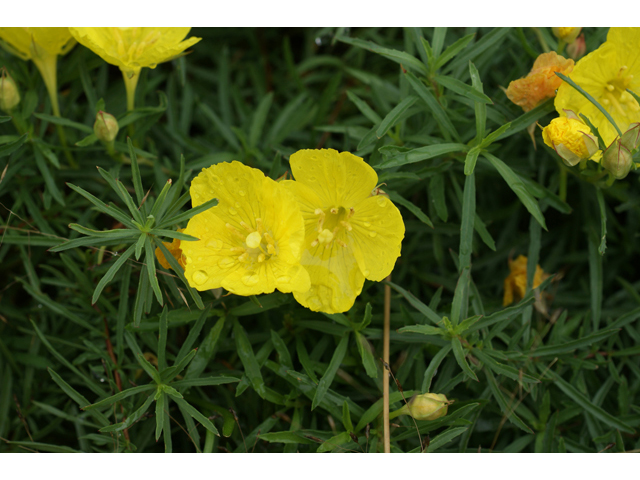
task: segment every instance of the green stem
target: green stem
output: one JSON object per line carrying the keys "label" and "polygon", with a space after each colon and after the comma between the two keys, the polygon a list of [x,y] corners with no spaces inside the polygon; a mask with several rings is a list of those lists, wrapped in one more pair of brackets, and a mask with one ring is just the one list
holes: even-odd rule
{"label": "green stem", "polygon": [[567,169],[562,165],[560,165],[559,189],[559,197],[561,201],[566,202],[567,190]]}
{"label": "green stem", "polygon": [[562,54],[567,44],[564,40],[560,39],[558,41],[558,45],[556,51],[557,54]]}
{"label": "green stem", "polygon": [[[57,94],[57,55],[51,55],[43,53],[38,58],[34,57],[33,61],[40,72],[43,79],[49,95],[53,113],[57,117],[61,117],[60,112]],[[57,125],[57,132],[66,157],[71,168],[78,168],[78,166],[69,150],[65,133],[61,125]]]}
{"label": "green stem", "polygon": [[534,32],[540,44],[542,49],[545,53],[550,51],[550,49],[543,36],[539,28],[535,27],[531,27]]}

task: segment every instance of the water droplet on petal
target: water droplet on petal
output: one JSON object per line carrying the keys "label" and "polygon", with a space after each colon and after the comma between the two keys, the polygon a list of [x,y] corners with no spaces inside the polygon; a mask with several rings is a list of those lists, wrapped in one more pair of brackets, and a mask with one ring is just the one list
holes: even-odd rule
{"label": "water droplet on petal", "polygon": [[239,190],[238,193],[240,196],[245,196],[245,192],[243,190]]}
{"label": "water droplet on petal", "polygon": [[216,239],[211,239],[206,243],[206,247],[212,248],[218,250],[220,250],[222,247],[222,243],[220,240]]}
{"label": "water droplet on petal", "polygon": [[362,224],[366,227],[370,227],[371,225],[371,223],[369,222],[365,222]]}
{"label": "water droplet on petal", "polygon": [[195,284],[199,286],[200,285],[204,284],[209,278],[208,274],[204,271],[203,270],[199,270],[195,272],[194,272],[192,276],[192,279]]}
{"label": "water droplet on petal", "polygon": [[224,269],[231,267],[235,262],[233,258],[229,257],[224,257],[219,260],[218,265],[220,267]]}
{"label": "water droplet on petal", "polygon": [[247,286],[251,286],[256,285],[259,281],[259,275],[255,274],[251,275],[252,274],[249,274],[242,277],[242,283]]}
{"label": "water droplet on petal", "polygon": [[289,283],[291,279],[289,276],[280,276],[282,277],[278,277],[276,281],[281,284]]}
{"label": "water droplet on petal", "polygon": [[235,206],[236,208],[240,208],[240,204],[237,202],[236,201]]}
{"label": "water droplet on petal", "polygon": [[377,232],[373,231],[370,231],[369,234],[369,236],[373,238],[377,236]]}
{"label": "water droplet on petal", "polygon": [[309,306],[312,310],[316,310],[316,311],[322,308],[322,303],[319,297],[315,296],[313,296],[308,298],[308,302]]}
{"label": "water droplet on petal", "polygon": [[216,175],[211,175],[211,179],[215,182],[220,182],[220,178]]}
{"label": "water droplet on petal", "polygon": [[236,215],[237,213],[237,211],[233,208],[229,208],[228,211],[228,213],[232,215]]}
{"label": "water droplet on petal", "polygon": [[363,273],[364,276],[367,277],[369,276],[370,272],[369,270],[364,270]]}
{"label": "water droplet on petal", "polygon": [[387,204],[387,198],[383,196],[378,196],[377,201],[378,205],[381,207],[385,207]]}

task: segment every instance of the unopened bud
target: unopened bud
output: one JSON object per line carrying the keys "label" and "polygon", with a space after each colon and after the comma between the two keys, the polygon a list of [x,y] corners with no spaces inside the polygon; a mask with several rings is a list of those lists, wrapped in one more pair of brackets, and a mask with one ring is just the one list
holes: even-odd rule
{"label": "unopened bud", "polygon": [[105,112],[100,111],[96,116],[96,120],[94,124],[94,132],[96,136],[100,141],[108,143],[113,142],[116,137],[119,130],[118,122],[114,116]]}
{"label": "unopened bud", "polygon": [[6,112],[10,112],[12,110],[19,104],[21,97],[15,81],[7,74],[4,67],[0,76],[0,109]]}
{"label": "unopened bud", "polygon": [[391,414],[389,418],[394,418],[400,415],[409,415],[418,420],[435,420],[446,415],[448,410],[448,405],[453,402],[448,400],[444,394],[426,393],[427,394],[418,395],[411,398],[407,405],[396,411]]}
{"label": "unopened bud", "polygon": [[627,176],[632,166],[633,160],[630,150],[624,146],[619,138],[616,138],[604,152],[602,163],[605,169],[616,179],[622,179]]}
{"label": "unopened bud", "polygon": [[573,60],[577,60],[583,56],[586,52],[586,44],[584,34],[582,34],[567,46],[567,52]]}
{"label": "unopened bud", "polygon": [[640,123],[632,123],[627,130],[622,136],[620,140],[623,146],[624,145],[628,150],[632,151],[636,149],[640,144]]}
{"label": "unopened bud", "polygon": [[557,38],[567,43],[572,43],[577,37],[580,33],[582,27],[552,27],[552,31],[554,35]]}

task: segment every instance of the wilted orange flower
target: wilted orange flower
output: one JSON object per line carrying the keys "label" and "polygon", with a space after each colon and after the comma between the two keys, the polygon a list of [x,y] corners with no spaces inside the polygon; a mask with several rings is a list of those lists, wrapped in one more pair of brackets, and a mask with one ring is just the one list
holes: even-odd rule
{"label": "wilted orange flower", "polygon": [[[509,260],[510,275],[504,280],[504,289],[503,306],[507,306],[514,302],[514,294],[517,299],[522,299],[526,293],[527,271],[527,264],[528,260],[526,256],[520,255],[515,261]],[[543,281],[549,277],[549,274],[545,273],[539,265],[537,265],[533,281],[533,289],[537,288]]]}
{"label": "wilted orange flower", "polygon": [[[185,262],[181,247],[181,240],[177,239],[173,239],[171,243],[167,242],[163,242],[163,244],[176,259],[181,267],[184,269],[185,267]],[[158,246],[155,251],[156,258],[162,267],[168,270],[172,268],[165,256]],[[184,232],[184,229],[178,229],[179,234],[180,233]]]}
{"label": "wilted orange flower", "polygon": [[572,72],[575,62],[571,59],[567,59],[553,52],[548,52],[540,55],[536,60],[531,71],[526,77],[510,82],[506,92],[509,99],[514,103],[522,107],[525,112],[530,111],[545,99],[555,97],[556,91],[563,81],[554,72],[560,72],[561,74],[568,75]]}

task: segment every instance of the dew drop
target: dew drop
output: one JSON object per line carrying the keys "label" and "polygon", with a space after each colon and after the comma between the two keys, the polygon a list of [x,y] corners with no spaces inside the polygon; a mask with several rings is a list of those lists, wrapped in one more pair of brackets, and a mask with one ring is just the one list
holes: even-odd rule
{"label": "dew drop", "polygon": [[289,283],[291,279],[289,276],[282,276],[277,278],[277,283],[284,284]]}
{"label": "dew drop", "polygon": [[228,213],[232,215],[236,215],[237,213],[237,211],[233,208],[229,208],[228,211]]}
{"label": "dew drop", "polygon": [[386,197],[382,196],[378,196],[377,201],[377,202],[380,207],[384,207],[387,205],[387,201]]}
{"label": "dew drop", "polygon": [[259,275],[256,274],[250,275],[249,274],[242,277],[242,283],[247,286],[251,286],[256,285],[259,281]]}
{"label": "dew drop", "polygon": [[308,298],[308,302],[311,309],[314,310],[318,310],[322,307],[322,303],[319,297],[315,296],[312,296]]}
{"label": "dew drop", "polygon": [[377,232],[373,231],[369,231],[369,236],[373,238],[377,236]]}
{"label": "dew drop", "polygon": [[236,208],[240,208],[240,204],[237,202],[236,201],[235,206]]}
{"label": "dew drop", "polygon": [[363,225],[366,227],[370,227],[371,225],[371,223],[369,222],[363,222]]}
{"label": "dew drop", "polygon": [[208,274],[204,271],[202,270],[198,270],[192,275],[192,279],[195,284],[197,285],[201,285],[205,283],[209,278]]}
{"label": "dew drop", "polygon": [[368,270],[364,270],[363,273],[364,276],[367,277],[370,275],[370,271]]}
{"label": "dew drop", "polygon": [[212,175],[211,178],[214,182],[220,182],[220,178],[216,175]]}
{"label": "dew drop", "polygon": [[224,269],[231,267],[232,264],[234,264],[234,260],[230,257],[224,257],[220,259],[218,263],[218,266]]}
{"label": "dew drop", "polygon": [[222,242],[219,240],[215,239],[211,239],[206,243],[206,247],[212,248],[216,250],[220,250],[222,247]]}
{"label": "dew drop", "polygon": [[245,192],[243,190],[239,190],[238,193],[240,196],[245,196]]}

